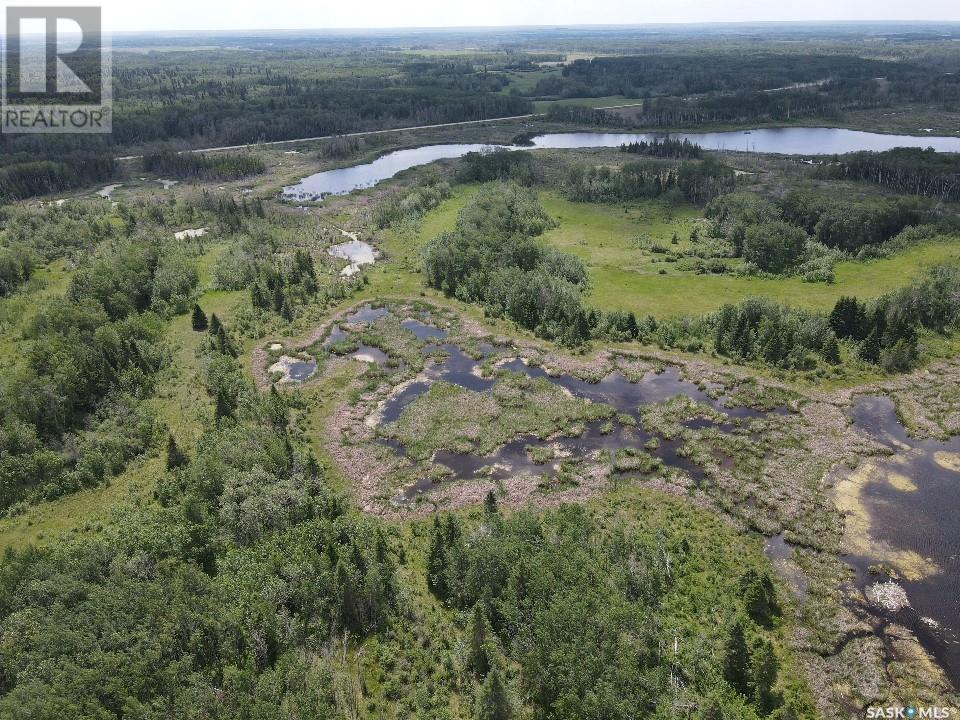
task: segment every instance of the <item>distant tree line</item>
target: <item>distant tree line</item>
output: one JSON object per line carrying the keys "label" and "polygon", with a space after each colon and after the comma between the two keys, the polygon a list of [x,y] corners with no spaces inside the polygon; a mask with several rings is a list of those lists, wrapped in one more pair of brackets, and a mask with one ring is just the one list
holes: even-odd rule
{"label": "distant tree line", "polygon": [[929,197],[944,201],[960,201],[960,154],[936,152],[932,149],[908,148],[896,148],[886,152],[861,152],[844,155],[818,168],[818,175],[831,179],[847,179],[866,180],[902,193]]}
{"label": "distant tree line", "polygon": [[[913,102],[931,104],[948,109],[960,99],[960,76],[914,61],[887,61],[862,58],[851,55],[739,55],[718,53],[705,62],[703,56],[658,54],[622,57],[604,57],[576,61],[564,67],[561,76],[542,79],[533,90],[533,96],[566,98],[617,95],[643,99],[642,105],[629,109],[629,122],[633,125],[669,128],[686,127],[712,123],[783,122],[802,117],[832,117],[849,110],[896,106]],[[592,123],[615,125],[625,122],[625,117],[605,111],[589,111],[598,114]]]}
{"label": "distant tree line", "polygon": [[[116,163],[110,155],[78,153],[62,155],[56,152],[33,155],[19,153],[5,156],[0,151],[0,203],[18,200],[36,196],[63,192],[110,179],[116,174]],[[47,160],[42,157],[47,154],[51,155]]]}
{"label": "distant tree line", "polygon": [[534,96],[587,97],[601,97],[618,95],[630,98],[641,98],[655,96],[683,96],[786,88],[792,85],[837,78],[847,78],[861,80],[888,76],[898,63],[843,55],[792,54],[745,54],[718,52],[706,59],[703,55],[653,54],[630,56],[605,56],[575,61],[564,66],[560,75],[541,80],[533,90]]}
{"label": "distant tree line", "polygon": [[143,171],[183,179],[229,181],[263,173],[266,169],[263,160],[249,154],[233,153],[199,154],[164,151],[146,155],[143,159]]}
{"label": "distant tree line", "polygon": [[687,139],[677,139],[668,136],[661,138],[655,138],[650,141],[637,141],[621,145],[620,150],[623,152],[661,158],[680,159],[701,159],[703,155],[703,148]]}
{"label": "distant tree line", "polygon": [[730,192],[736,186],[736,177],[734,171],[711,155],[700,161],[683,161],[677,164],[650,159],[626,163],[617,170],[608,166],[574,165],[568,171],[562,185],[562,192],[567,199],[579,202],[619,202],[672,195],[681,200],[702,204],[721,194]]}
{"label": "distant tree line", "polygon": [[534,183],[537,177],[537,172],[533,154],[526,151],[510,151],[502,148],[489,152],[472,152],[465,155],[461,160],[456,176],[456,181],[462,183],[500,181],[509,181],[528,186]]}

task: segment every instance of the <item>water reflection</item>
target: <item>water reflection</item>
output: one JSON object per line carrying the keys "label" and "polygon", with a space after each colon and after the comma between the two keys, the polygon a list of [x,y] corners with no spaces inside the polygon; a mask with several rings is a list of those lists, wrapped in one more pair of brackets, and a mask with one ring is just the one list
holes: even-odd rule
{"label": "water reflection", "polygon": [[[368,188],[405,170],[441,159],[458,158],[470,152],[488,151],[498,147],[509,150],[532,149],[568,149],[606,147],[618,147],[622,144],[666,137],[661,133],[610,133],[580,132],[546,134],[534,137],[529,147],[474,144],[440,144],[390,152],[372,162],[314,174],[283,190],[282,197],[293,201],[321,200],[327,196],[345,194],[358,189]],[[708,150],[771,153],[794,155],[829,155],[863,151],[882,151],[900,147],[932,148],[940,152],[960,152],[960,137],[892,135],[834,128],[789,127],[702,133],[672,133],[670,137],[689,140]]]}
{"label": "water reflection", "polygon": [[[870,519],[870,534],[874,540],[899,550],[909,551],[924,560],[929,559],[937,569],[933,574],[918,580],[900,579],[912,607],[899,612],[895,619],[910,626],[928,649],[941,660],[955,684],[960,683],[960,524],[956,519],[960,503],[960,470],[952,461],[960,457],[960,437],[945,441],[912,439],[897,418],[895,406],[888,398],[859,398],[850,412],[856,426],[895,452],[892,456],[873,461],[878,469],[860,491],[860,500]],[[867,569],[882,558],[853,556],[846,558],[857,571],[858,584],[862,589],[878,580]]]}

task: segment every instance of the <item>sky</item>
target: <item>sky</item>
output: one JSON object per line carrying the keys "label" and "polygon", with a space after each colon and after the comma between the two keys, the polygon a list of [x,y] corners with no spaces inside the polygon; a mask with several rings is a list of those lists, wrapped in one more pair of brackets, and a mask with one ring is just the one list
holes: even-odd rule
{"label": "sky", "polygon": [[[101,0],[47,0],[50,5],[102,5],[105,29],[118,31],[296,29],[372,28],[485,26],[680,23],[778,21],[804,21],[909,20],[960,21],[960,0],[793,0],[665,0],[484,0],[478,3],[461,0],[278,0]],[[15,5],[41,5],[45,3],[28,0],[12,0]]]}

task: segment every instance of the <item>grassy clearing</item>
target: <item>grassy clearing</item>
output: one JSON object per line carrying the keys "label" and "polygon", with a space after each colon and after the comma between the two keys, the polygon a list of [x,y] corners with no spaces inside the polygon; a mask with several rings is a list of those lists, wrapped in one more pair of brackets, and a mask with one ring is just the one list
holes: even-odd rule
{"label": "grassy clearing", "polygon": [[619,95],[607,96],[589,98],[571,98],[560,100],[550,100],[536,101],[533,103],[535,112],[542,113],[547,112],[552,106],[561,105],[571,105],[580,107],[595,108],[606,108],[620,106],[628,106],[643,103],[642,99]]}
{"label": "grassy clearing", "polygon": [[[918,244],[890,258],[866,262],[844,261],[835,265],[835,283],[807,283],[796,277],[766,278],[702,274],[680,268],[647,248],[651,242],[678,251],[690,250],[689,234],[701,216],[694,206],[673,206],[655,201],[621,206],[569,202],[553,191],[540,192],[540,200],[559,226],[544,234],[544,240],[583,259],[589,271],[592,286],[587,304],[605,310],[631,310],[642,316],[668,317],[711,312],[726,303],[734,303],[751,296],[766,296],[794,306],[822,310],[831,308],[842,294],[871,298],[909,282],[929,266],[960,258],[960,238]],[[417,248],[440,232],[454,227],[457,213],[477,188],[468,186],[455,188],[454,196],[426,215],[419,232],[401,237],[387,232],[385,243],[388,253],[400,259],[399,267],[404,274],[417,271]],[[419,276],[412,284],[393,275],[385,285],[398,293],[403,287],[420,292]],[[679,243],[670,244],[675,232]],[[378,272],[392,273],[385,268]]]}
{"label": "grassy clearing", "polygon": [[590,267],[593,290],[588,301],[597,308],[631,310],[639,314],[664,317],[711,312],[726,303],[735,303],[750,296],[766,296],[794,306],[823,310],[831,308],[839,297],[852,294],[862,299],[871,298],[908,283],[928,266],[960,258],[960,241],[939,243],[926,243],[909,249],[892,258],[867,262],[842,262],[835,265],[836,279],[833,284],[807,283],[796,277],[769,279],[728,275],[702,275],[669,271],[664,275],[645,273],[610,266]]}

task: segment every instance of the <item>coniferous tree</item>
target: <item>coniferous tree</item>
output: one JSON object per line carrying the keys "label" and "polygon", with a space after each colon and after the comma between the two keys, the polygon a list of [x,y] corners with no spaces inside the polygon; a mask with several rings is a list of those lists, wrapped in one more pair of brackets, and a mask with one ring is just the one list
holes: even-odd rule
{"label": "coniferous tree", "polygon": [[742,619],[738,617],[731,626],[724,650],[723,667],[723,677],[736,691],[747,697],[751,697],[751,656]]}
{"label": "coniferous tree", "polygon": [[865,361],[874,364],[879,364],[881,352],[880,335],[879,330],[875,326],[860,344],[858,350],[859,356]]}
{"label": "coniferous tree", "polygon": [[199,304],[194,304],[191,321],[193,331],[202,331],[208,329],[208,322],[206,314],[203,311]]}
{"label": "coniferous tree", "polygon": [[514,715],[507,691],[502,676],[500,668],[495,666],[490,671],[485,681],[481,687],[478,701],[477,716],[480,720],[510,720]]}
{"label": "coniferous tree", "polygon": [[260,309],[268,309],[270,304],[262,286],[258,280],[251,286],[251,299],[253,307]]}
{"label": "coniferous tree", "polygon": [[752,697],[755,704],[761,711],[765,715],[773,711],[780,703],[774,689],[778,671],[778,662],[770,640],[763,639],[752,654],[751,661],[751,675]]}
{"label": "coniferous tree", "polygon": [[781,613],[777,602],[775,589],[768,573],[750,569],[741,577],[740,586],[746,609],[751,620],[764,627],[772,627],[773,619]]}
{"label": "coniferous tree", "polygon": [[214,312],[210,317],[209,326],[208,330],[211,335],[215,337],[219,334],[222,329],[222,325],[217,315]]}
{"label": "coniferous tree", "polygon": [[840,363],[841,359],[839,342],[835,333],[830,333],[828,336],[823,348],[822,353],[823,357],[830,363],[835,365]]}
{"label": "coniferous tree", "polygon": [[486,515],[491,516],[496,514],[498,510],[496,496],[493,490],[491,488],[486,495],[484,501],[484,508]]}
{"label": "coniferous tree", "polygon": [[438,516],[434,516],[433,528],[427,562],[427,581],[429,589],[441,600],[445,600],[449,593],[446,576],[446,536]]}
{"label": "coniferous tree", "polygon": [[293,309],[289,299],[289,297],[285,297],[282,304],[280,312],[281,316],[285,321],[291,322],[295,317]]}
{"label": "coniferous tree", "polygon": [[232,416],[235,410],[235,404],[226,391],[222,388],[217,391],[215,402],[215,418],[218,420]]}
{"label": "coniferous tree", "polygon": [[188,458],[175,441],[174,437],[171,432],[168,437],[168,441],[166,451],[166,467],[171,470],[185,466],[188,462]]}
{"label": "coniferous tree", "polygon": [[485,614],[481,604],[477,603],[474,607],[468,629],[469,635],[469,646],[467,662],[469,668],[478,676],[485,676],[489,670],[490,662],[487,646],[490,633],[490,628]]}

